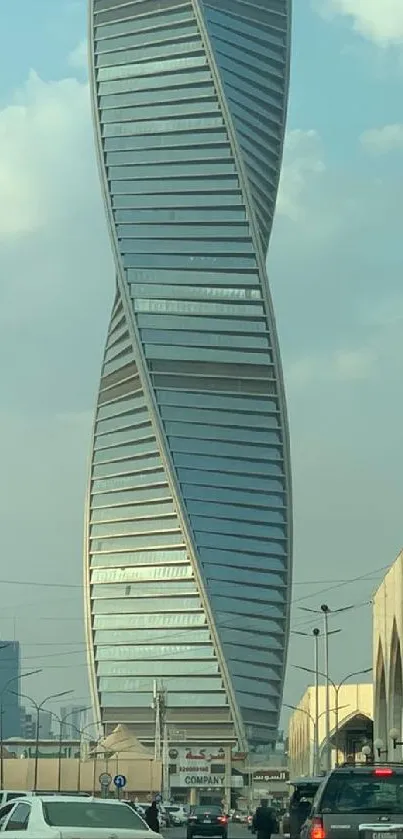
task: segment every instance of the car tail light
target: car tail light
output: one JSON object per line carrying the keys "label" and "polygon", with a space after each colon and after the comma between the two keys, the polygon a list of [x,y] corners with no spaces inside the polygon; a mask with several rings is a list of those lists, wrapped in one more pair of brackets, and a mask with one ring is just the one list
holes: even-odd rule
{"label": "car tail light", "polygon": [[374,768],[373,774],[374,776],[379,777],[386,777],[391,776],[394,774],[393,770],[389,767],[379,767],[375,769]]}
{"label": "car tail light", "polygon": [[326,832],[324,828],[323,821],[322,817],[314,817],[312,821],[310,832],[310,839],[326,839]]}
{"label": "car tail light", "polygon": [[227,817],[228,816],[223,815],[222,816],[218,816],[218,820],[221,824],[222,823],[226,824],[228,820]]}

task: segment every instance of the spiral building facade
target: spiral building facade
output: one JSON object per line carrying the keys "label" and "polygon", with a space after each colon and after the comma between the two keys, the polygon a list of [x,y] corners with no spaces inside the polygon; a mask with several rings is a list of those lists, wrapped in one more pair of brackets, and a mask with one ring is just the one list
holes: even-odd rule
{"label": "spiral building facade", "polygon": [[238,741],[242,748],[274,740],[278,723],[288,641],[291,574],[291,494],[288,432],[280,359],[265,264],[277,192],[285,127],[289,68],[290,0],[92,0],[90,12],[90,53],[93,112],[101,180],[116,267],[116,296],[107,338],[96,414],[87,511],[85,577],[89,665],[94,701],[103,724],[109,730],[121,721],[131,725],[144,743],[153,739],[152,685],[155,678],[166,685],[168,722],[195,740]]}

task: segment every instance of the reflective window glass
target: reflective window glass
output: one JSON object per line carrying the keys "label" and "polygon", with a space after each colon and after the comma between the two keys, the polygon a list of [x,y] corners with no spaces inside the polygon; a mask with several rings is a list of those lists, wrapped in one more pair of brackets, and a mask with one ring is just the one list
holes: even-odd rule
{"label": "reflective window glass", "polygon": [[[148,288],[155,284],[159,285],[164,290],[172,285],[177,287],[186,286],[193,286],[195,282],[194,270],[171,270],[164,268],[154,268],[152,269],[129,269],[127,273],[129,284],[142,284]],[[205,271],[198,273],[197,286],[205,286],[213,288],[217,286],[234,287],[237,291],[239,286],[259,286],[258,272],[248,271],[242,272],[238,270],[228,272],[215,267],[214,271]],[[173,337],[170,332],[166,332],[170,340]],[[143,229],[138,225],[136,229]],[[205,334],[202,339],[207,340]],[[213,339],[217,336],[212,335]]]}
{"label": "reflective window glass", "polygon": [[[221,130],[192,133],[191,131],[184,133],[155,134],[151,137],[147,137],[140,135],[130,135],[117,137],[105,138],[103,143],[105,151],[120,150],[141,150],[177,148],[185,147],[198,149],[203,147],[203,145],[225,144],[231,154],[228,137],[223,127]],[[110,82],[111,85],[129,85],[132,90],[132,82]],[[158,75],[155,79],[156,88],[160,89],[162,77]],[[140,82],[136,81],[136,90]],[[152,80],[147,79],[147,84]]]}
{"label": "reflective window glass", "polygon": [[[195,196],[191,193],[185,193],[181,194],[177,193],[153,195],[143,194],[136,195],[112,194],[112,201],[113,208],[118,209],[122,208],[141,209],[149,207],[154,208],[158,210],[162,208],[173,208],[190,207],[192,210],[197,202],[198,207],[209,208],[242,205],[241,193],[216,193],[208,192],[204,194],[198,193],[196,203]],[[231,266],[236,269],[237,266]]]}
{"label": "reflective window glass", "polygon": [[171,40],[178,41],[199,34],[194,22],[194,18],[189,17],[189,19],[179,23],[174,27],[154,27],[136,34],[133,30],[130,34],[99,40],[95,43],[95,51],[96,55],[101,55],[104,53],[118,51],[149,44],[161,42],[166,42]]}
{"label": "reflective window glass", "polygon": [[[179,647],[164,648],[169,652],[160,652],[160,660],[155,660],[150,656],[148,661],[141,660],[124,663],[101,662],[97,669],[99,676],[156,676],[160,678],[164,676],[188,675],[198,675],[202,669],[204,676],[219,674],[218,662],[214,660],[201,662],[197,646],[191,647],[187,645],[187,657],[190,659],[194,658],[198,660],[179,661],[183,654],[183,648]],[[174,657],[174,661],[169,661],[169,656]],[[181,650],[181,656],[177,655],[177,650]]]}
{"label": "reflective window glass", "polygon": [[146,120],[137,123],[133,121],[131,122],[115,123],[102,126],[102,136],[107,137],[131,135],[154,135],[158,133],[172,132],[175,133],[181,131],[189,132],[193,130],[198,130],[202,131],[211,128],[220,128],[223,124],[223,116],[215,116],[217,117],[179,118],[168,120]]}
{"label": "reflective window glass", "polygon": [[145,580],[155,581],[162,580],[193,579],[193,572],[190,563],[186,565],[180,565],[134,568],[99,569],[92,572],[91,577],[91,582],[94,583],[135,582]]}
{"label": "reflective window glass", "polygon": [[[161,300],[143,299],[139,298],[134,301],[135,312],[163,312],[179,314],[209,315],[212,316],[216,315],[239,316],[253,317],[259,315],[263,315],[263,307],[260,303],[238,304],[232,304],[210,302],[194,301]],[[215,258],[194,258],[190,257],[182,257],[183,264],[193,264],[195,268],[205,262],[213,262]],[[179,257],[171,257],[161,256],[160,260],[165,262],[172,261],[172,265],[177,260],[179,265]],[[231,262],[231,258],[226,258],[227,265]]]}
{"label": "reflective window glass", "polygon": [[[158,96],[159,90],[148,90],[112,93],[99,97],[98,103],[102,113],[107,109],[114,108],[131,108],[137,105],[147,106],[151,109],[159,102]],[[173,104],[184,101],[204,100],[213,101],[216,95],[213,85],[209,81],[203,84],[184,87],[164,88],[164,103],[172,103],[171,109],[167,115],[179,113]],[[126,158],[117,161],[113,159],[114,155],[107,155],[106,165],[113,165],[117,163],[139,163],[143,161],[135,159],[126,153]],[[155,156],[150,152],[147,159],[152,161],[158,159],[158,151]],[[186,111],[186,113],[198,113],[200,109]],[[159,110],[157,108],[152,115],[154,119]],[[189,160],[194,160],[195,156],[190,156]],[[210,153],[210,157],[215,156]]]}
{"label": "reflective window glass", "polygon": [[149,416],[148,409],[144,406],[135,411],[117,415],[109,419],[99,420],[96,424],[96,435],[111,431],[118,432],[123,429],[147,424]]}
{"label": "reflective window glass", "polygon": [[[179,643],[175,644],[164,644],[139,646],[139,645],[122,648],[125,652],[125,656],[119,656],[119,663],[104,659],[100,661],[97,669],[99,674],[124,675],[129,675],[136,672],[154,673],[154,668],[166,666],[168,673],[170,668],[176,674],[175,663],[183,659],[187,659],[191,661],[182,661],[181,668],[190,665],[200,667],[200,660],[203,660],[203,670],[215,672],[218,667],[216,661],[209,661],[213,656],[213,650],[212,645]],[[104,620],[104,616],[99,616],[95,619],[99,621]],[[130,659],[125,663],[120,663],[126,659]],[[138,672],[135,668],[142,668]],[[171,657],[173,662],[168,662]]]}
{"label": "reflective window glass", "polygon": [[[255,649],[251,646],[245,646],[226,644],[225,650],[230,662],[231,672],[235,672],[236,667],[249,667],[248,662],[255,662],[253,666],[257,665],[259,671],[262,664],[262,654],[259,649]],[[278,672],[282,673],[282,652],[278,652],[269,648],[267,649],[264,657],[267,665],[273,665]],[[271,641],[265,642],[271,647]]]}
{"label": "reflective window glass", "polygon": [[[276,618],[280,619],[284,617],[285,611],[284,599],[286,595],[284,587],[278,589],[275,587],[264,587],[256,585],[245,586],[243,583],[229,582],[223,583],[217,580],[211,580],[209,588],[213,595],[217,608],[230,611],[229,609],[245,614],[254,614]],[[236,603],[239,599],[243,600],[241,604]]]}
{"label": "reflective window glass", "polygon": [[[193,707],[204,708],[209,707],[224,706],[228,704],[224,693],[205,693],[191,692],[189,693],[174,693],[170,694],[170,707],[179,707],[184,708]],[[148,709],[152,700],[152,693],[145,692],[136,694],[131,692],[125,693],[114,693],[101,693],[101,706],[106,707],[144,707]]]}
{"label": "reflective window glass", "polygon": [[[261,632],[259,631],[249,631],[249,626],[239,630],[240,621],[238,620],[231,623],[227,623],[227,629],[224,624],[220,630],[220,637],[223,643],[231,643],[236,644],[241,648],[249,649],[248,645],[254,649],[260,651],[260,657],[261,658],[266,655],[268,648],[272,650],[280,650],[283,655],[284,644],[284,640],[279,631],[275,629]],[[271,632],[277,632],[281,637],[277,638]],[[242,624],[244,623],[244,619],[242,619]]]}
{"label": "reflective window glass", "polygon": [[[181,260],[185,259],[185,266],[196,260],[200,262],[210,258],[221,258],[224,263],[228,261],[226,255],[231,254],[236,259],[238,254],[247,254],[246,265],[244,256],[238,257],[243,267],[251,267],[255,266],[254,251],[250,241],[243,241],[231,242],[215,240],[186,240],[177,235],[177,239],[166,240],[162,239],[140,239],[122,237],[119,241],[119,249],[121,254],[135,254],[139,259],[139,264],[144,264],[144,258],[141,254],[155,254],[157,258],[157,264],[161,264],[161,259],[158,260],[158,254],[164,254],[163,259],[166,259],[165,254],[174,254],[178,262],[178,268]],[[175,296],[191,298],[203,297],[207,296],[205,289],[197,286],[193,292],[178,286],[178,292]],[[231,295],[224,290],[217,289],[209,295],[219,298],[224,297],[241,297],[237,293]],[[153,286],[149,286],[143,297],[157,297],[157,291]],[[164,286],[165,290],[164,296],[174,296],[168,286]],[[246,289],[250,292],[255,291],[255,297],[260,300],[261,296],[260,291],[253,289]],[[132,296],[141,296],[133,285],[131,292]],[[253,297],[252,294],[245,294],[244,298]],[[155,264],[147,259],[146,264]],[[190,260],[185,255],[190,254]],[[181,255],[177,256],[179,250]]]}
{"label": "reflective window glass", "polygon": [[263,680],[277,682],[281,681],[282,675],[282,670],[280,666],[276,668],[267,666],[266,662],[261,662],[261,666],[244,661],[231,660],[230,667],[231,673],[235,674],[244,678],[252,678],[258,680]]}
{"label": "reflective window glass", "polygon": [[[137,650],[141,650],[143,645],[147,643],[148,655],[151,655],[153,648],[151,645],[156,644],[156,654],[159,655],[161,649],[168,645],[169,639],[172,638],[173,644],[200,643],[206,645],[210,642],[208,629],[183,629],[182,632],[175,630],[167,635],[166,629],[163,634],[160,629],[151,630],[150,628],[143,630],[137,629],[136,636],[137,641],[136,646],[126,646],[121,644],[102,646],[96,648],[96,660],[108,660],[110,661],[131,660],[134,656]],[[267,638],[265,638],[265,645],[267,645]]]}
{"label": "reflective window glass", "polygon": [[[259,696],[249,693],[244,692],[242,693],[237,689],[237,698],[241,708],[245,707],[256,708],[266,711],[271,710],[277,710],[278,705],[277,701],[273,702],[268,696]],[[249,692],[251,687],[249,679]],[[234,681],[236,684],[236,677],[234,677]]]}
{"label": "reflective window glass", "polygon": [[95,68],[118,67],[123,64],[128,65],[138,61],[153,62],[155,61],[166,60],[171,56],[175,58],[182,56],[190,56],[195,53],[203,56],[203,48],[196,28],[194,28],[195,35],[189,32],[185,41],[181,40],[176,40],[170,43],[168,40],[162,40],[158,43],[148,43],[142,47],[135,45],[134,48],[129,48],[111,52],[97,53],[95,56]]}
{"label": "reflective window glass", "polygon": [[[214,408],[220,410],[233,411],[261,412],[266,413],[269,411],[276,410],[277,405],[275,400],[271,399],[265,399],[254,397],[245,397],[232,395],[222,396],[216,394],[209,396],[209,408]],[[166,391],[158,394],[158,399],[161,404],[168,405],[178,405],[188,407],[206,408],[206,399],[203,394],[191,393],[187,394],[181,393],[171,393]]]}
{"label": "reflective window glass", "polygon": [[119,583],[108,584],[104,583],[92,586],[91,591],[91,598],[98,599],[107,597],[114,598],[135,598],[152,595],[163,595],[168,597],[178,595],[197,595],[197,589],[195,584],[192,580],[178,581],[166,581],[136,582],[132,584],[128,583],[118,584]]}
{"label": "reflective window glass", "polygon": [[[181,598],[179,595],[176,599],[172,598],[163,598],[139,599],[136,604],[136,611],[141,612],[148,613],[156,618],[162,617],[162,615],[155,615],[154,612],[170,611],[177,612],[180,610],[192,609],[196,608],[196,598]],[[102,599],[94,600],[92,606],[94,614],[125,613],[130,613],[133,609],[133,604],[131,599],[126,599],[119,598],[112,600]]]}
{"label": "reflective window glass", "polygon": [[247,475],[208,471],[208,476],[205,471],[197,470],[196,465],[193,469],[190,465],[189,468],[178,468],[178,474],[179,480],[184,484],[191,484],[201,486],[206,486],[235,488],[239,490],[248,490],[262,492],[266,492],[275,487],[275,482],[270,479],[262,478],[254,474]]}
{"label": "reflective window glass", "polygon": [[[116,475],[123,474],[127,472],[140,472],[144,470],[151,469],[160,465],[161,461],[159,454],[152,454],[148,457],[141,457],[130,460],[102,465],[95,465],[93,468],[93,478],[104,477],[111,475]],[[152,449],[156,447],[151,444],[149,448]]]}
{"label": "reflective window glass", "polygon": [[[257,460],[261,461],[266,460],[270,461],[281,459],[281,453],[277,447],[266,445],[261,447],[248,445],[245,443],[235,443],[214,439],[203,439],[193,438],[189,439],[184,436],[177,437],[171,436],[169,440],[170,449],[175,452],[191,453],[205,455],[216,455],[224,457],[235,457],[248,459],[243,464],[239,461],[242,472],[255,471],[266,473],[271,467],[267,464],[260,462],[256,470],[254,463]],[[223,468],[227,471],[227,464],[221,461]],[[238,471],[238,466],[235,470],[229,469],[228,471]]]}
{"label": "reflective window glass", "polygon": [[[165,182],[169,178],[181,179],[186,178],[197,178],[203,176],[210,178],[220,177],[230,175],[236,175],[236,168],[233,162],[211,160],[207,162],[203,161],[190,162],[154,163],[138,164],[132,161],[130,165],[125,164],[116,166],[111,164],[107,169],[108,177],[113,183],[118,180],[135,181],[142,179],[150,179],[161,178]],[[118,232],[119,236],[130,234],[130,230],[121,227]],[[176,180],[174,188],[180,192],[181,181]],[[154,192],[158,191],[153,184],[149,184],[150,191]],[[203,183],[198,182],[197,189],[203,191]],[[184,181],[184,191],[187,191],[187,185]],[[133,234],[137,235],[138,231],[134,229]],[[235,182],[233,186],[237,187],[239,183]],[[234,239],[234,230],[232,230],[232,239]],[[177,232],[177,228],[173,228],[173,232]],[[135,188],[133,192],[139,192]],[[126,188],[126,192],[131,191]]]}
{"label": "reflective window glass", "polygon": [[[246,612],[238,607],[243,604],[237,600],[234,604],[234,610],[231,612],[217,612],[217,616],[221,632],[221,628],[233,628],[239,624],[239,616],[242,612],[242,626],[246,631],[266,634],[266,644],[268,635],[281,631],[281,622],[268,618],[258,618],[253,615],[249,616]],[[218,610],[221,599],[226,603],[226,598],[213,598]],[[255,604],[254,611],[257,608]],[[253,605],[250,610],[253,611]]]}
{"label": "reflective window glass", "polygon": [[229,560],[228,565],[222,565],[203,563],[203,566],[206,577],[209,581],[215,580],[220,581],[219,588],[214,590],[227,592],[226,586],[228,581],[245,585],[254,585],[258,587],[277,587],[282,589],[286,587],[283,577],[270,572],[266,573],[246,568],[242,569],[235,567]]}
{"label": "reflective window glass", "polygon": [[[250,351],[268,348],[268,339],[264,336],[224,334],[182,331],[152,330],[141,330],[141,341],[147,345],[155,345],[164,357],[163,351],[159,348],[169,345],[179,351],[184,347],[201,349],[214,348],[214,352],[222,353],[224,347],[236,351],[240,346]],[[268,351],[259,356],[262,360],[272,364],[272,354]],[[249,358],[248,353],[243,353],[243,357]],[[234,357],[228,354],[227,360]]]}
{"label": "reflective window glass", "polygon": [[243,553],[235,550],[213,550],[206,547],[200,549],[200,555],[202,562],[210,564],[215,563],[226,565],[232,565],[241,568],[251,569],[252,574],[254,569],[264,571],[278,572],[284,574],[287,572],[287,564],[284,560],[277,557],[268,556],[264,553],[259,555],[251,554],[247,552]]}
{"label": "reflective window glass", "polygon": [[206,439],[226,441],[232,441],[237,444],[242,443],[253,443],[263,446],[268,446],[272,444],[276,444],[281,443],[280,434],[274,431],[252,430],[247,428],[227,427],[223,425],[205,425],[192,422],[175,422],[165,421],[164,425],[167,434],[175,438],[182,436],[188,440],[192,438],[201,439]]}
{"label": "reflective window glass", "polygon": [[163,565],[168,562],[181,563],[188,561],[186,551],[173,549],[165,550],[160,550],[156,549],[151,551],[143,550],[136,551],[135,553],[127,552],[122,552],[107,554],[107,553],[91,556],[91,567],[111,567],[124,568],[130,566],[145,565],[149,564],[156,565]]}
{"label": "reflective window glass", "polygon": [[[221,144],[212,145],[186,148],[152,148],[137,150],[115,151],[106,152],[106,162],[107,166],[128,165],[145,165],[159,163],[157,164],[190,161],[220,160],[232,157],[229,146]],[[202,214],[202,220],[211,221]],[[185,215],[183,220],[188,222],[189,218]]]}
{"label": "reflective window glass", "polygon": [[[260,300],[261,296],[260,290],[252,288],[241,288],[182,285],[162,285],[152,284],[136,283],[131,285],[131,292],[132,296],[139,298],[185,299],[190,300],[195,299],[216,300],[224,299],[245,302]],[[169,249],[165,246],[165,242],[162,239],[160,246],[166,252],[175,248],[174,242]],[[146,240],[148,250],[154,245],[148,240]],[[182,252],[188,250],[184,246],[183,240],[180,246]],[[252,360],[259,364],[258,357],[252,355]],[[192,247],[194,252],[194,243],[189,243],[189,251]]]}
{"label": "reflective window glass", "polygon": [[255,460],[238,460],[233,457],[215,457],[199,455],[195,455],[178,452],[174,454],[174,462],[181,467],[192,467],[196,469],[220,469],[227,473],[254,474],[270,475],[274,477],[283,473],[282,466],[267,461]]}
{"label": "reflective window glass", "polygon": [[178,192],[179,194],[192,192],[193,200],[197,206],[199,200],[194,197],[194,193],[207,193],[211,191],[218,195],[222,192],[235,192],[239,191],[239,185],[238,178],[229,176],[192,178],[188,177],[164,177],[157,180],[148,179],[133,179],[129,180],[126,171],[125,180],[116,180],[110,179],[110,189],[113,196],[120,194],[127,194],[134,195],[144,193],[149,196],[153,193],[160,194],[173,193]]}
{"label": "reflective window glass", "polygon": [[[204,503],[200,501],[192,501],[188,499],[185,492],[186,506],[190,516],[199,516],[221,519],[226,519],[244,522],[256,522],[260,524],[267,522],[271,524],[284,524],[285,516],[283,512],[270,511],[265,508],[245,508],[238,505],[231,505],[219,503]],[[220,529],[220,523],[216,522],[213,529]]]}
{"label": "reflective window glass", "polygon": [[[264,434],[264,429],[271,428],[278,428],[279,420],[277,415],[270,416],[263,414],[229,413],[228,411],[212,410],[207,409],[203,410],[198,410],[195,408],[188,408],[185,414],[182,408],[171,407],[163,405],[161,412],[163,419],[167,422],[170,420],[189,420],[183,424],[187,427],[192,424],[203,423],[205,427],[209,427],[211,422],[211,428],[225,426],[234,427],[233,434],[234,439],[242,439],[238,437],[238,429],[248,429],[245,433],[250,434],[250,440],[258,440],[257,436],[253,436],[261,433]],[[270,442],[273,434],[280,440],[279,432],[267,432],[270,436]],[[172,424],[172,428],[182,424],[176,422]],[[255,432],[255,428],[263,429]]]}
{"label": "reflective window glass", "polygon": [[[182,486],[184,496],[188,502],[192,500],[204,503],[242,505],[249,505],[248,509],[254,509],[256,516],[263,515],[267,521],[273,515],[279,515],[271,508],[276,507],[285,507],[285,498],[284,494],[249,492],[245,491],[204,486],[190,485],[185,485]],[[282,509],[279,513],[283,517],[284,513]]]}
{"label": "reflective window glass", "polygon": [[[239,224],[217,224],[212,225],[206,224],[171,224],[163,225],[155,220],[154,224],[140,224],[132,225],[126,224],[117,226],[117,233],[119,238],[129,238],[142,240],[147,239],[155,240],[156,236],[165,238],[165,242],[179,238],[182,242],[186,239],[207,241],[208,239],[217,240],[216,247],[220,249],[226,236],[232,240],[249,239],[249,229],[247,225]],[[209,279],[211,286],[225,284],[225,277],[218,275]],[[138,282],[137,276],[129,276],[129,282]],[[160,272],[163,276],[152,281],[164,280],[163,272]],[[234,274],[231,275],[232,285],[234,282]],[[257,276],[253,281],[258,284]],[[248,280],[254,279],[246,275]],[[135,275],[140,272],[130,272]],[[209,246],[213,246],[214,242],[211,242]],[[239,283],[239,277],[235,276]]]}
{"label": "reflective window glass", "polygon": [[162,76],[167,72],[185,70],[194,67],[201,67],[206,66],[207,62],[204,54],[202,51],[200,55],[176,58],[146,62],[126,64],[113,67],[109,67],[99,68],[96,73],[97,81],[105,81],[122,78],[134,78],[144,76],[157,74]]}
{"label": "reflective window glass", "polygon": [[[213,115],[220,112],[218,101],[214,99],[203,99],[189,102],[172,102],[168,104],[155,104],[144,106],[117,108],[107,108],[101,111],[100,118],[102,125],[131,122],[136,119],[143,120],[147,120],[151,118],[154,120],[169,118],[180,118],[199,114],[203,114],[203,119],[207,116]],[[114,177],[112,172],[110,178]],[[115,177],[119,177],[118,173]]]}
{"label": "reflective window glass", "polygon": [[93,493],[130,488],[136,487],[140,485],[166,485],[166,478],[164,470],[161,468],[143,474],[139,473],[132,475],[93,480],[92,485],[92,489]]}
{"label": "reflective window glass", "polygon": [[144,423],[136,427],[130,427],[120,431],[114,431],[111,433],[101,434],[97,433],[98,429],[96,429],[96,435],[94,443],[95,449],[103,449],[130,442],[143,439],[147,437],[153,436],[152,431],[152,427],[150,422]]}
{"label": "reflective window glass", "polygon": [[99,420],[121,414],[125,412],[134,412],[140,409],[144,410],[145,402],[143,394],[140,393],[136,396],[132,396],[121,399],[107,406],[99,407],[97,411],[97,419]]}
{"label": "reflective window glass", "polygon": [[93,511],[91,515],[91,522],[108,522],[127,519],[134,520],[145,518],[153,518],[165,515],[172,516],[175,512],[172,500],[158,503],[143,505],[129,505],[116,506],[109,508],[99,508]]}
{"label": "reflective window glass", "polygon": [[[141,439],[129,444],[123,445],[117,445],[97,450],[94,454],[93,461],[94,464],[105,463],[113,461],[119,461],[124,458],[132,458],[144,453],[155,452],[158,447],[154,436],[150,439],[142,440]],[[119,468],[117,471],[127,471],[122,465],[122,469]],[[147,438],[147,434],[143,435]]]}
{"label": "reflective window glass", "polygon": [[116,538],[92,539],[91,552],[100,552],[104,551],[108,553],[117,550],[130,550],[144,547],[150,549],[157,547],[167,547],[171,545],[181,546],[185,543],[181,533],[166,532],[160,534],[130,535],[126,535]]}
{"label": "reflective window glass", "polygon": [[[207,623],[205,616],[201,609],[201,603],[194,598],[188,599],[195,607],[184,612],[180,608],[180,599],[176,598],[174,602],[178,606],[178,610],[171,613],[160,614],[151,612],[151,615],[130,612],[126,614],[104,614],[94,618],[94,628],[100,634],[96,635],[99,644],[113,643],[125,640],[125,633],[129,632],[130,639],[136,640],[136,631],[147,626],[159,627],[163,626],[170,629],[185,629],[189,626],[203,626]],[[169,643],[175,642],[175,636],[169,635]],[[182,632],[181,634],[181,643],[183,643]],[[153,636],[155,640],[158,636]]]}
{"label": "reflective window glass", "polygon": [[[99,39],[111,37],[121,32],[133,33],[155,27],[156,23],[155,14],[145,16],[136,17],[134,14],[129,20],[119,20],[119,22],[108,24],[102,19],[102,26],[98,15],[95,19],[95,38]],[[162,27],[171,25],[173,28],[176,24],[194,20],[194,15],[189,9],[174,11],[171,9],[168,11],[160,10],[158,14],[158,26]],[[182,3],[175,3],[179,7]]]}
{"label": "reflective window glass", "polygon": [[[196,541],[200,547],[210,547],[215,546],[227,550],[231,549],[253,553],[262,553],[268,551],[268,546],[266,540],[260,540],[252,538],[243,538],[240,536],[232,536],[228,534],[211,533],[206,531],[196,531]],[[278,542],[278,547],[277,552],[285,554],[285,547]],[[270,543],[270,552],[274,554],[276,542]]]}
{"label": "reflective window glass", "polygon": [[129,491],[96,494],[91,497],[91,508],[104,507],[110,508],[118,505],[137,504],[143,501],[148,501],[152,502],[163,499],[171,500],[171,493],[167,484],[165,486],[153,487],[149,489],[137,489]]}
{"label": "reflective window glass", "polygon": [[198,531],[210,531],[215,533],[245,536],[249,536],[253,539],[277,539],[279,540],[286,539],[286,528],[283,526],[265,525],[255,522],[242,521],[241,510],[238,521],[229,519],[218,518],[219,510],[217,510],[216,517],[192,515],[192,522],[193,528]]}
{"label": "reflective window glass", "polygon": [[[220,691],[223,687],[221,678],[206,677],[205,675],[199,675],[192,678],[191,676],[181,677],[179,674],[169,682],[169,689],[170,693],[182,691],[197,691],[201,690],[212,691]],[[99,690],[104,691],[139,691],[150,690],[153,680],[149,675],[142,678],[118,677],[102,677],[99,681]]]}
{"label": "reflective window glass", "polygon": [[159,532],[175,531],[179,530],[179,521],[175,515],[170,517],[163,517],[159,519],[151,519],[131,521],[108,522],[104,524],[95,524],[90,527],[90,538],[106,536],[118,535],[127,533],[132,534]]}

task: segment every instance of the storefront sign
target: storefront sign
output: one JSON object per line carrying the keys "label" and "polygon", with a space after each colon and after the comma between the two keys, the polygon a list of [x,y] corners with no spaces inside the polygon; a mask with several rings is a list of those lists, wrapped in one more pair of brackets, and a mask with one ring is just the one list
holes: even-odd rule
{"label": "storefront sign", "polygon": [[254,782],[266,783],[268,784],[272,782],[285,782],[289,780],[289,771],[286,769],[270,769],[262,771],[258,771],[253,774],[253,778]]}
{"label": "storefront sign", "polygon": [[179,776],[179,786],[192,787],[224,787],[224,775],[199,774],[195,773],[187,773],[189,774]]}

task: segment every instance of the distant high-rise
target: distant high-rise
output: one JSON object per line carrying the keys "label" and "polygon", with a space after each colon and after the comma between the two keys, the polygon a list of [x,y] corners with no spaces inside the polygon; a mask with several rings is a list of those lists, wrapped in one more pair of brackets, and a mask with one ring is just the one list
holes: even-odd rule
{"label": "distant high-rise", "polygon": [[10,737],[20,736],[21,724],[21,717],[18,694],[20,690],[20,644],[16,641],[1,640],[1,644],[4,648],[0,650],[0,696],[2,697],[3,725],[3,739]]}
{"label": "distant high-rise", "polygon": [[153,740],[152,679],[166,684],[168,723],[195,740],[238,741],[243,749],[276,741],[289,633],[291,570],[291,480],[286,407],[274,316],[266,272],[266,258],[278,188],[286,118],[290,52],[291,0],[90,0],[90,77],[99,168],[116,270],[116,294],[106,344],[96,416],[87,509],[86,585],[87,631],[91,682],[97,713],[108,730],[120,722],[131,724],[142,742]]}
{"label": "distant high-rise", "polygon": [[66,739],[71,738],[76,739],[80,737],[80,733],[85,725],[86,723],[86,719],[87,707],[80,705],[69,705],[61,708],[60,714],[60,718],[64,721],[62,725],[62,737]]}

